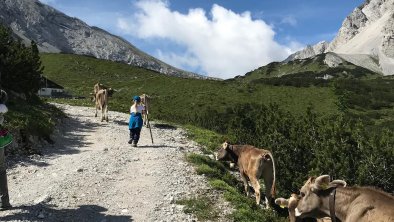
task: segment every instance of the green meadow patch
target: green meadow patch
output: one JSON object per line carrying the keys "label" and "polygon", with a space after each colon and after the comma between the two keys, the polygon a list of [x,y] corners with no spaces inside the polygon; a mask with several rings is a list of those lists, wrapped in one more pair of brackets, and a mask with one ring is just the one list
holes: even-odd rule
{"label": "green meadow patch", "polygon": [[175,202],[180,205],[184,205],[184,212],[193,214],[197,217],[199,221],[206,221],[208,220],[213,221],[218,218],[219,214],[218,210],[215,208],[214,203],[212,200],[207,197],[197,197],[195,198],[179,200],[179,201]]}

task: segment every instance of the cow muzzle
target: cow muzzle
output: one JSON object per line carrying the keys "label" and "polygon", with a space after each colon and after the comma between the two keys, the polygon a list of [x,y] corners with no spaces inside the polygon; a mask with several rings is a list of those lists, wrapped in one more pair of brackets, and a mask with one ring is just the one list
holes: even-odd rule
{"label": "cow muzzle", "polygon": [[295,216],[297,217],[301,216],[302,213],[297,209],[299,208],[296,208],[295,211]]}

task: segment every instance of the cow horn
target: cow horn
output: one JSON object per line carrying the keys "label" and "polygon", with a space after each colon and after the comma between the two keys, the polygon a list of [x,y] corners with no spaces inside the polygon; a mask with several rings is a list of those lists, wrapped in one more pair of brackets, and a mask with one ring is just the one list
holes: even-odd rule
{"label": "cow horn", "polygon": [[347,185],[347,183],[343,180],[334,180],[328,184],[330,185],[328,186],[333,187],[346,187]]}

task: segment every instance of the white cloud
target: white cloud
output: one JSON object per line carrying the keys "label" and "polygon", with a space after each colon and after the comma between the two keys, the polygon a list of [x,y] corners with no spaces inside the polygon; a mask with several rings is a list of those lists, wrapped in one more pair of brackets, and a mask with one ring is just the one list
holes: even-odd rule
{"label": "white cloud", "polygon": [[195,69],[198,69],[200,62],[195,56],[189,53],[177,54],[173,52],[165,53],[161,50],[157,50],[157,55],[159,60],[165,61],[170,64],[176,67],[191,67]]}
{"label": "white cloud", "polygon": [[38,0],[42,3],[47,4],[55,4],[56,2],[56,0]]}
{"label": "white cloud", "polygon": [[240,75],[273,61],[283,60],[294,50],[295,43],[291,46],[287,46],[281,45],[274,40],[275,33],[272,27],[267,24],[262,20],[252,20],[250,12],[244,12],[239,14],[215,4],[213,5],[209,17],[204,10],[200,8],[190,9],[186,15],[179,12],[170,10],[168,3],[160,0],[140,0],[135,5],[139,11],[130,18],[123,17],[118,19],[118,28],[124,32],[139,38],[157,38],[169,40],[177,44],[186,49],[185,53],[179,54],[172,52],[165,52],[160,51],[159,56],[165,61],[173,65],[180,64],[182,68],[186,66],[195,66],[212,76],[223,78],[228,78]]}
{"label": "white cloud", "polygon": [[284,16],[286,17],[282,18],[281,23],[284,24],[288,24],[294,27],[297,25],[297,20],[292,16]]}

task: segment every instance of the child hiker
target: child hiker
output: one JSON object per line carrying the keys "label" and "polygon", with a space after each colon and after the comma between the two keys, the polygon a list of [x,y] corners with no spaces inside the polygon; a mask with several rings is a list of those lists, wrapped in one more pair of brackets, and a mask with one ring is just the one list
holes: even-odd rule
{"label": "child hiker", "polygon": [[133,104],[130,108],[130,116],[129,125],[130,135],[130,139],[128,142],[129,144],[133,144],[133,147],[136,147],[140,137],[140,133],[143,125],[142,113],[143,113],[145,109],[144,105],[141,104],[141,98],[138,96],[134,96],[133,99]]}

